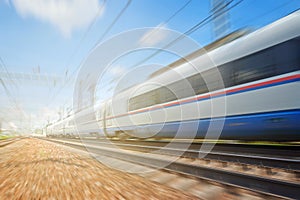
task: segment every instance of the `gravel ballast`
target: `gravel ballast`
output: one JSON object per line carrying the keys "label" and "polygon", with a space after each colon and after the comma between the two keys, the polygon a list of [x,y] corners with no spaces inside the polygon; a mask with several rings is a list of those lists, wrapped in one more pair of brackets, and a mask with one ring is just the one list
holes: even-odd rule
{"label": "gravel ballast", "polygon": [[197,199],[190,195],[157,183],[152,182],[139,176],[122,172],[108,167],[100,163],[96,160],[90,157],[72,152],[58,145],[45,141],[33,138],[27,138],[15,142],[9,145],[0,148],[1,153],[0,158],[0,167],[1,171],[0,178],[0,199],[82,199],[175,199]]}

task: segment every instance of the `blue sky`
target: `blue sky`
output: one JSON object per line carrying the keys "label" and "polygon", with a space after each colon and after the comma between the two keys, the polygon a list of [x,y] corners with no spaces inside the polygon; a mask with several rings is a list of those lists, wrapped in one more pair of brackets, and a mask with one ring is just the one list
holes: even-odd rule
{"label": "blue sky", "polygon": [[[64,77],[67,71],[69,75],[76,75],[76,71],[100,38],[127,3],[127,0],[113,0],[107,1],[99,0],[76,0],[72,1],[66,0],[0,0],[0,54],[9,72],[16,72],[33,73],[39,65],[41,74],[52,74]],[[163,27],[175,30],[180,32],[184,32],[209,15],[210,5],[210,0],[132,0],[128,7],[104,38],[105,39],[122,32],[137,28],[150,27],[156,27],[163,23],[186,3],[188,5]],[[230,32],[245,27],[255,30],[288,14],[300,7],[300,0],[245,0],[229,12],[230,20]],[[61,104],[68,104],[72,94],[72,85],[61,90],[58,86],[53,88],[38,88],[33,84],[21,85],[13,94],[26,114],[31,115],[35,118],[40,118],[41,112],[47,112],[54,116]],[[203,46],[213,41],[212,25],[208,24],[189,36]],[[9,107],[13,107],[7,98],[3,97],[0,102],[3,117],[3,111]],[[165,59],[161,56],[165,64],[172,61]],[[1,93],[5,94],[4,89],[0,86]],[[7,121],[14,120],[12,115]],[[8,88],[12,87],[7,82]],[[1,65],[0,71],[4,70]]]}
{"label": "blue sky", "polygon": [[[115,1],[106,2],[104,13],[99,16],[98,20],[90,29],[85,37],[89,24],[77,29],[72,30],[71,35],[65,36],[57,27],[46,20],[40,19],[31,15],[23,16],[18,13],[15,8],[13,2],[6,3],[3,0],[0,4],[0,28],[1,32],[0,43],[0,54],[9,68],[13,71],[22,71],[26,72],[31,71],[33,67],[40,66],[41,72],[50,73],[61,73],[68,68],[73,68],[84,58],[113,19],[127,2],[125,1]],[[187,2],[170,0],[156,1],[145,0],[139,1],[133,0],[118,22],[115,25],[107,36],[135,28],[150,27],[155,27],[161,23]],[[245,0],[239,6],[230,12],[232,30],[246,26],[256,28],[266,24],[279,18],[294,10],[300,6],[300,1],[280,0]],[[210,5],[208,0],[194,0],[180,13],[167,24],[167,28],[183,32],[209,14],[209,7]],[[211,26],[208,25],[190,36],[203,44],[209,43],[212,39]],[[275,12],[272,10],[278,6],[281,7]]]}

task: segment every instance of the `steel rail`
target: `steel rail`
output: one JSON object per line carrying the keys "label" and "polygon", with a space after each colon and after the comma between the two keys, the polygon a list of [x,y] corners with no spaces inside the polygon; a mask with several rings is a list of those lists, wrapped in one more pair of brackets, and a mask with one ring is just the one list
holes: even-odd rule
{"label": "steel rail", "polygon": [[[300,145],[286,145],[282,146],[276,145],[248,144],[238,143],[215,143],[213,150],[220,152],[235,152],[238,147],[240,153],[250,154],[275,156],[284,158],[288,156],[289,157],[300,157]],[[117,143],[136,144],[136,143],[144,145],[153,146],[164,146],[171,142],[174,144],[186,146],[186,141],[181,141],[159,140],[129,140],[131,139],[126,140],[110,139],[112,142]],[[200,149],[205,142],[200,143],[198,142],[194,142],[188,141],[189,144],[191,144],[190,149]],[[63,139],[78,141],[78,140],[89,141],[107,141],[108,139],[91,139],[81,138],[83,139],[78,138],[78,139],[65,138]]]}
{"label": "steel rail", "polygon": [[[214,150],[209,152],[207,151],[203,151],[192,149],[188,149],[184,150],[179,148],[171,148],[159,146],[150,145],[150,146],[136,144],[122,143],[117,143],[116,145],[125,149],[139,151],[144,152],[148,152],[156,154],[160,154],[164,153],[164,154],[184,157],[191,158],[196,158],[194,159],[200,158],[208,160],[215,160],[223,162],[230,162],[248,165],[253,165],[261,167],[282,169],[285,170],[290,170],[300,172],[300,159],[289,158],[285,158],[273,156],[272,157],[264,155],[256,155],[236,153],[219,152]],[[111,145],[106,142],[89,140],[84,142],[84,144],[103,145]],[[237,152],[237,149],[234,150]]]}
{"label": "steel rail", "polygon": [[18,138],[20,137],[16,138],[12,138],[6,139],[0,141],[0,147],[3,147],[13,143],[23,138]]}

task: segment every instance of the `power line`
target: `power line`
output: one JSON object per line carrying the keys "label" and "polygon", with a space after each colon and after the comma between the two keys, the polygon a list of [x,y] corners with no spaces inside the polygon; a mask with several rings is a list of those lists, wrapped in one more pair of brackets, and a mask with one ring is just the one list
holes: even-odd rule
{"label": "power line", "polygon": [[[102,6],[99,9],[97,14],[94,18],[92,22],[87,29],[84,34],[79,43],[73,52],[68,61],[68,63],[66,67],[66,73],[68,72],[69,68],[69,67],[71,60],[76,53],[80,47],[82,43],[86,37],[87,35],[95,24],[99,16],[102,12],[104,9],[104,5],[106,4],[106,0],[103,0]],[[55,94],[51,97],[49,102],[48,103],[48,107],[50,103],[51,104],[56,97],[62,89],[63,88],[71,81],[74,74],[77,70],[77,69],[68,77],[70,78],[66,77],[66,78],[63,86],[59,89],[57,93],[53,93]],[[80,67],[80,64],[79,65]],[[67,77],[67,74],[66,75]]]}
{"label": "power line", "polygon": [[25,116],[24,111],[19,107],[18,103],[15,98],[14,98],[10,92],[10,91],[7,87],[3,80],[0,78],[0,81],[4,89],[6,94],[9,99],[9,101],[13,103],[15,106],[16,110],[19,110],[23,116]]}
{"label": "power line", "polygon": [[[123,14],[128,8],[132,0],[128,0],[126,4],[119,13],[113,21],[108,27],[104,33],[103,33],[97,41],[96,45],[95,43],[96,46],[98,42],[100,42],[111,29]],[[73,77],[80,67],[81,66],[81,62],[76,69],[72,72],[69,79],[67,78],[65,83],[58,91],[55,95],[53,95],[50,102],[54,102],[53,101],[56,97],[61,91],[70,81],[72,77]],[[49,102],[48,104],[50,104]]]}
{"label": "power line", "polygon": [[[129,6],[132,0],[128,0],[127,3],[119,13],[110,25],[106,30],[100,37],[97,41],[95,45],[96,46],[99,42],[103,41],[102,40],[111,29],[113,27]],[[192,0],[190,0],[187,2],[182,6],[167,19],[164,23],[165,24],[172,20],[175,17],[184,9],[190,4]],[[65,87],[70,80],[71,79],[67,79],[65,86],[64,84],[52,99],[51,97],[52,101],[59,93],[62,89],[64,87]],[[71,75],[72,77],[80,67],[82,65],[78,65],[78,66],[73,72]]]}
{"label": "power line", "polygon": [[[262,19],[261,18],[274,12],[281,8],[282,8],[292,3],[294,1],[288,1],[284,3],[283,3],[278,6],[277,6],[271,10],[267,12],[253,17],[243,22],[243,23],[247,24],[248,22],[253,21],[258,19]],[[240,22],[242,20],[236,20]]]}
{"label": "power line", "polygon": [[233,0],[231,0],[223,6],[217,9],[211,14],[196,24],[188,30],[183,33],[183,34],[179,36],[169,43],[162,48],[157,50],[157,51],[152,54],[144,59],[140,61],[131,67],[133,67],[138,66],[142,64],[153,57],[162,52],[167,48],[171,46],[177,42],[182,39],[187,35],[189,35],[191,34],[208,23],[210,22],[218,16],[232,9],[241,3],[244,0],[241,0],[236,3],[230,7],[226,9],[223,8],[225,8],[233,2]]}
{"label": "power line", "polygon": [[0,55],[0,59],[1,65],[2,67],[8,76],[8,77],[11,81],[15,87],[16,88],[18,88],[17,84],[14,82],[7,68],[5,63],[4,62],[2,57]]}
{"label": "power line", "polygon": [[[153,31],[148,35],[146,36],[148,37],[143,38],[143,41],[146,41],[148,38],[152,37],[150,36],[152,35],[159,30],[159,26],[160,27],[165,24],[166,24],[174,18],[183,10],[193,1],[191,0],[188,1],[177,10],[168,18],[163,22]],[[115,78],[110,81],[111,82],[113,82],[117,80],[117,78]]]}
{"label": "power line", "polygon": [[[223,8],[225,8],[233,2],[235,0],[231,0],[221,7],[217,9],[211,14],[196,24],[188,30],[182,35],[178,37],[162,48],[163,49],[167,48],[171,46],[175,43],[185,37],[183,36],[185,35],[189,35],[205,25],[218,16],[232,9],[241,3],[244,0],[240,0],[236,3],[230,7],[226,9]],[[112,23],[113,25],[108,26],[108,31],[105,31],[103,35],[100,37],[98,41],[104,37],[109,31],[128,7],[131,1],[132,0],[128,0],[128,2],[120,12]],[[142,64],[146,61],[153,57],[163,51],[161,50],[157,50],[157,51],[141,61],[135,64],[133,67]],[[190,1],[183,5],[183,6],[167,19],[167,21],[169,21],[173,18],[185,8],[190,2]],[[56,94],[51,98],[51,102],[53,102],[53,101],[63,88],[66,86],[70,79],[69,78]],[[71,75],[73,76],[80,67],[80,64],[73,72]]]}
{"label": "power line", "polygon": [[[192,0],[190,0],[187,2],[182,6],[175,12],[166,20],[162,23],[160,24],[162,25],[158,26],[158,28],[165,24],[166,24],[179,14],[182,10],[190,4]],[[147,40],[149,37],[159,30],[159,29],[154,30],[156,31],[151,32],[151,34],[149,34],[146,38],[145,37],[143,41]]]}
{"label": "power line", "polygon": [[116,17],[110,25],[106,30],[100,37],[97,41],[96,44],[96,45],[103,40],[103,39],[106,35],[111,29],[123,14],[127,9],[131,3],[132,1],[133,0],[128,0],[126,4]]}
{"label": "power line", "polygon": [[71,60],[74,56],[82,44],[82,43],[86,37],[87,35],[95,24],[99,16],[103,11],[104,9],[104,5],[106,4],[106,0],[103,0],[102,6],[98,9],[98,11],[96,15],[90,24],[82,37],[79,42],[77,46],[73,52],[68,60],[68,64],[66,66],[66,70],[67,72],[71,61]]}
{"label": "power line", "polygon": [[[17,111],[18,109],[24,117],[24,112],[19,106],[17,100],[13,96],[10,91],[11,91],[6,85],[3,79],[0,76],[0,81],[2,86],[3,86],[5,92],[10,102],[13,103]],[[2,57],[0,55],[0,60],[2,68],[4,69],[6,74],[7,74],[7,76],[12,83],[17,90],[18,88],[17,84],[16,84],[11,76],[11,75],[7,68],[5,63],[4,62]]]}

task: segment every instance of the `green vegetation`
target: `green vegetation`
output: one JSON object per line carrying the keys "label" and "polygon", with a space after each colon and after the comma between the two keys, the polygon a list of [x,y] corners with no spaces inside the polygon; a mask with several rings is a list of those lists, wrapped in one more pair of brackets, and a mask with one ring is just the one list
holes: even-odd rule
{"label": "green vegetation", "polygon": [[7,138],[12,138],[14,136],[6,135],[2,135],[0,132],[0,140],[9,139]]}
{"label": "green vegetation", "polygon": [[0,135],[0,140],[7,139],[8,136]]}

